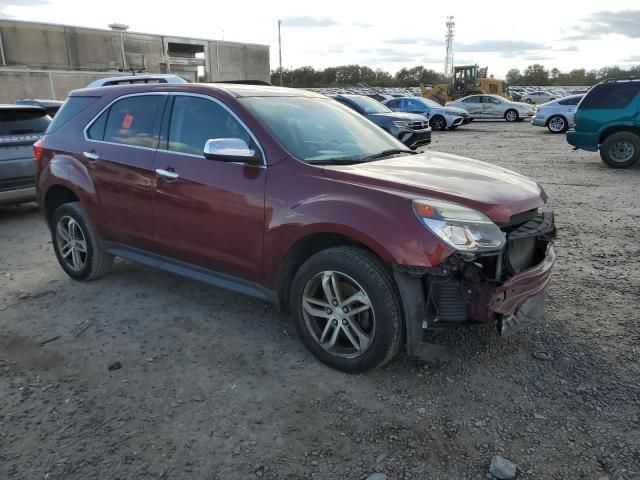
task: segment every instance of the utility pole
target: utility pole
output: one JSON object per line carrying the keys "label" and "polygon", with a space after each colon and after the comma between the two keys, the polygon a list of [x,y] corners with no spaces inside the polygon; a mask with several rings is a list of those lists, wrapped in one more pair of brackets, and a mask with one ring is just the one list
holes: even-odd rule
{"label": "utility pole", "polygon": [[453,16],[446,16],[446,28],[447,28],[445,37],[446,41],[446,54],[444,68],[444,73],[447,78],[451,78],[453,74],[453,47],[454,29],[455,25]]}
{"label": "utility pole", "polygon": [[281,32],[281,20],[278,20],[278,34],[279,56],[279,64],[280,82],[280,86],[283,86],[283,76],[282,57],[282,53]]}

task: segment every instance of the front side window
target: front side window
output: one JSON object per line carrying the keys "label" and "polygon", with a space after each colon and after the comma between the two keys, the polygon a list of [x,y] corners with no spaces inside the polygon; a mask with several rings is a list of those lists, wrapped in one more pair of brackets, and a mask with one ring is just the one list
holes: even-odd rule
{"label": "front side window", "polygon": [[369,156],[390,150],[406,150],[406,146],[360,115],[327,98],[305,97],[246,97],[238,99],[290,154],[298,160],[310,163],[326,163],[346,161],[366,161]]}
{"label": "front side window", "polygon": [[428,110],[428,108],[422,103],[418,100],[414,99],[406,99],[405,102],[405,108],[407,111],[414,112],[422,112]]}
{"label": "front side window", "polygon": [[89,139],[132,146],[151,148],[157,148],[158,139],[166,96],[162,95],[141,95],[137,96],[127,97],[117,101],[95,120],[86,133]]}
{"label": "front side window", "polygon": [[203,156],[205,142],[210,139],[231,138],[239,138],[245,141],[250,149],[257,150],[257,146],[247,131],[224,107],[213,101],[205,98],[186,96],[176,96],[171,116],[168,140],[168,150],[192,155]]}

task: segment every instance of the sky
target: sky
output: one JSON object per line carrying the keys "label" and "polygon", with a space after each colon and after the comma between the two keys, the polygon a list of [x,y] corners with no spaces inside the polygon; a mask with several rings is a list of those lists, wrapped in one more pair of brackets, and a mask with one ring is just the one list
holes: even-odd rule
{"label": "sky", "polygon": [[576,68],[590,69],[616,65],[624,67],[640,64],[640,0],[524,1],[515,0],[494,2],[495,8],[486,8],[491,2],[460,0],[456,2],[386,2],[331,0],[303,2],[299,0],[213,1],[182,0],[175,2],[135,0],[0,0],[0,17],[103,28],[114,22],[128,24],[131,31],[265,44],[270,46],[272,70],[278,67],[278,20],[282,21],[282,67],[289,68],[309,65],[317,68],[356,63],[384,69],[393,73],[402,68],[420,65],[440,71],[444,68],[446,15],[454,15],[455,31],[453,46],[455,64],[476,64],[489,67],[489,73],[502,79],[510,68],[523,69],[534,62],[566,71]]}

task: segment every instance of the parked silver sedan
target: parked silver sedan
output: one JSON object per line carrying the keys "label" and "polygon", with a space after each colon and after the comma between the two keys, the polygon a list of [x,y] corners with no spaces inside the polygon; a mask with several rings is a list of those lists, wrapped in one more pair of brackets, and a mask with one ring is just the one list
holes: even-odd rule
{"label": "parked silver sedan", "polygon": [[455,107],[462,108],[469,112],[471,119],[498,119],[503,118],[510,122],[519,121],[533,116],[533,106],[520,102],[514,102],[498,95],[471,95],[446,103],[445,107]]}
{"label": "parked silver sedan", "polygon": [[521,99],[521,101],[531,104],[542,104],[547,102],[552,101],[558,98],[558,96],[549,91],[543,90],[539,90],[541,91],[536,91],[529,93],[524,94]]}
{"label": "parked silver sedan", "polygon": [[573,126],[574,113],[580,100],[583,98],[584,94],[578,94],[565,97],[543,104],[534,109],[534,115],[531,122],[533,126],[547,127],[551,133],[563,133]]}

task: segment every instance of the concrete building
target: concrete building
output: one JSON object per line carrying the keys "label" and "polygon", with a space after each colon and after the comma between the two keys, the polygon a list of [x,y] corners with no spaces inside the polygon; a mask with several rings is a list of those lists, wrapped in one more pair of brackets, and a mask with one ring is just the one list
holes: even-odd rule
{"label": "concrete building", "polygon": [[123,25],[111,25],[111,30],[8,20],[0,20],[0,103],[13,103],[15,99],[28,97],[64,99],[70,90],[82,87],[91,81],[99,78],[136,72],[177,74],[190,81],[247,80],[270,81],[269,46],[263,45],[129,32]]}

